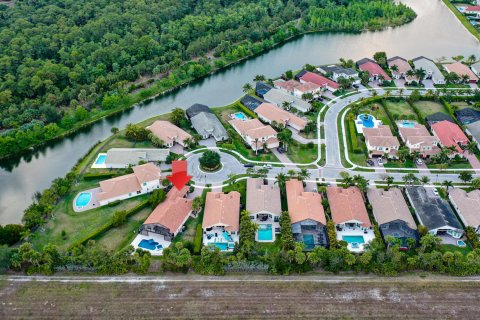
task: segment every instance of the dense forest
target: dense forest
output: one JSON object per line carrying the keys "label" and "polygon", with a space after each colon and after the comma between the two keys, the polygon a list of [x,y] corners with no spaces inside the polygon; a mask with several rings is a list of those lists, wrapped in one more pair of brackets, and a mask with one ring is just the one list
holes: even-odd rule
{"label": "dense forest", "polygon": [[230,63],[267,49],[293,36],[308,31],[334,30],[358,31],[402,24],[412,20],[416,14],[410,9],[391,0],[187,0],[180,1],[159,0],[17,0],[14,7],[0,6],[0,158],[77,129],[86,123],[127,107],[143,99],[209,73]]}

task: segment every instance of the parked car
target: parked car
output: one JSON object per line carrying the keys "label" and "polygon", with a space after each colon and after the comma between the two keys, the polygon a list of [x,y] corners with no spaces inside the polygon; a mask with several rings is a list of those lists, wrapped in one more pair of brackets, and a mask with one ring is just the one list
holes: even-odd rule
{"label": "parked car", "polygon": [[377,163],[379,164],[377,165],[383,166],[383,162],[384,163],[382,158],[378,158]]}
{"label": "parked car", "polygon": [[274,168],[271,166],[273,165],[267,164],[263,165],[263,168],[270,169]]}
{"label": "parked car", "polygon": [[423,161],[421,159],[417,159],[416,162],[416,164],[420,166],[423,165]]}
{"label": "parked car", "polygon": [[435,188],[433,188],[433,193],[435,196],[439,196],[438,190]]}
{"label": "parked car", "polygon": [[359,88],[359,85],[357,84],[353,84],[352,86],[357,89]]}
{"label": "parked car", "polygon": [[243,167],[250,168],[254,167],[254,164],[251,163],[247,163],[243,165],[245,166]]}
{"label": "parked car", "polygon": [[365,161],[367,162],[366,163],[370,166],[374,166],[374,164],[375,164],[373,160],[369,159]]}
{"label": "parked car", "polygon": [[282,147],[278,147],[277,150],[279,153],[284,153],[285,151],[286,150]]}

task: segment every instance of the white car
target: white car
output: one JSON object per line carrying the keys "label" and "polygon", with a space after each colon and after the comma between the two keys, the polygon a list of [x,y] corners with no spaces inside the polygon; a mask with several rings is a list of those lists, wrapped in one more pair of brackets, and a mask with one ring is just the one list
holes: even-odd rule
{"label": "white car", "polygon": [[268,169],[272,169],[272,165],[268,164],[266,164],[262,166],[264,167],[262,168]]}
{"label": "white car", "polygon": [[420,166],[423,165],[423,161],[421,159],[417,159],[416,162],[416,164]]}
{"label": "white car", "polygon": [[377,165],[383,166],[383,159],[382,158],[378,158],[377,163],[379,164]]}
{"label": "white car", "polygon": [[438,190],[435,188],[433,189],[433,193],[435,196],[439,196]]}

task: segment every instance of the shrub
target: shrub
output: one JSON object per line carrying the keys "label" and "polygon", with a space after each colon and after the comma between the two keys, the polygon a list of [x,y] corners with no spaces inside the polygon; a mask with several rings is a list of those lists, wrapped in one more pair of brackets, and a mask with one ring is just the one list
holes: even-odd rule
{"label": "shrub", "polygon": [[118,227],[126,223],[127,212],[123,210],[121,211],[116,211],[112,219],[112,224],[114,227]]}
{"label": "shrub", "polygon": [[9,225],[1,226],[0,224],[0,245],[4,245],[5,244],[9,246],[10,246],[16,243],[21,240],[22,233],[25,231],[25,227],[21,225],[15,224],[7,224]]}
{"label": "shrub", "polygon": [[214,151],[208,150],[207,151],[203,153],[199,160],[200,165],[204,168],[211,169],[217,168],[220,164],[220,154]]}
{"label": "shrub", "polygon": [[111,202],[106,205],[109,207],[114,207],[121,203],[121,200],[117,200],[112,202]]}
{"label": "shrub", "polygon": [[155,207],[166,199],[166,194],[164,190],[162,189],[157,189],[153,191],[149,197],[148,201],[149,203],[152,207]]}
{"label": "shrub", "polygon": [[113,177],[117,174],[113,172],[105,172],[103,173],[86,173],[83,177],[83,179],[87,181],[101,179],[108,179]]}
{"label": "shrub", "polygon": [[201,250],[202,246],[203,232],[202,225],[199,223],[196,227],[194,242],[193,247],[193,253],[195,254],[199,254]]}

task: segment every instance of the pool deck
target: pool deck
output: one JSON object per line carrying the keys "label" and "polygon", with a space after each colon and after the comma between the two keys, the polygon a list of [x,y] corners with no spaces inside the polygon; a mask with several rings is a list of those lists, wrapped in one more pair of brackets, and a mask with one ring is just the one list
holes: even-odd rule
{"label": "pool deck", "polygon": [[[99,187],[91,189],[82,191],[77,194],[74,199],[72,203],[73,208],[74,212],[81,212],[89,210],[100,207],[100,205],[96,197],[96,196],[101,190]],[[86,206],[79,208],[76,205],[76,201],[80,194],[82,194],[83,193],[91,193],[91,197],[90,201],[87,206]]]}
{"label": "pool deck", "polygon": [[[134,248],[135,250],[138,248],[150,252],[152,256],[161,256],[163,253],[163,249],[169,247],[171,243],[171,242],[165,240],[163,235],[161,235],[153,233],[149,233],[148,237],[147,235],[138,234],[132,242],[131,244]],[[148,240],[152,239],[157,242],[161,245],[164,247],[161,249],[150,250],[145,248],[139,247],[139,244],[143,239]]]}
{"label": "pool deck", "polygon": [[106,168],[105,160],[104,163],[100,164],[98,164],[96,163],[101,156],[105,156],[106,158],[107,154],[105,153],[99,153],[96,158],[92,166],[91,167],[91,168],[98,169],[102,168]]}
{"label": "pool deck", "polygon": [[[230,243],[224,238],[223,234],[223,230],[220,228],[214,228],[213,230],[209,231],[206,232],[208,233],[203,235],[203,245],[208,246],[206,245],[217,243]],[[239,242],[239,237],[237,234],[233,235],[230,234],[233,240],[233,242]],[[207,235],[211,234],[215,235],[213,234],[217,233],[217,237],[214,236],[209,239],[208,239]],[[234,248],[225,250],[226,251],[232,251],[233,249]]]}
{"label": "pool deck", "polygon": [[258,237],[258,230],[256,233],[255,237],[255,241],[259,242],[266,243],[274,242],[276,238],[275,228],[280,228],[279,222],[274,222],[273,220],[261,221],[255,220],[251,220],[254,222],[258,225],[271,225],[272,227],[272,240],[259,240]]}
{"label": "pool deck", "polygon": [[373,118],[372,119],[373,126],[368,128],[376,128],[383,124],[381,120],[377,120],[373,115],[364,113],[359,115],[355,118],[354,124],[355,123],[356,130],[358,134],[363,134],[363,130],[364,126],[363,124],[363,120],[361,120],[361,117],[367,115]]}
{"label": "pool deck", "polygon": [[343,236],[363,236],[365,243],[363,244],[359,244],[359,248],[353,248],[351,244],[349,243],[347,247],[349,251],[357,253],[362,252],[366,249],[365,248],[364,245],[367,244],[375,238],[374,231],[371,229],[366,228],[367,232],[368,233],[364,233],[364,228],[343,228],[342,232],[337,230],[337,240],[340,240],[339,241],[343,240]]}

